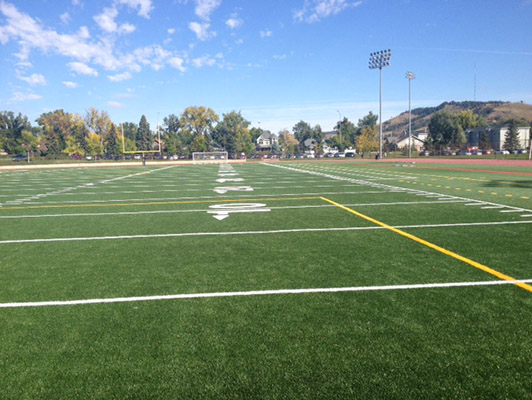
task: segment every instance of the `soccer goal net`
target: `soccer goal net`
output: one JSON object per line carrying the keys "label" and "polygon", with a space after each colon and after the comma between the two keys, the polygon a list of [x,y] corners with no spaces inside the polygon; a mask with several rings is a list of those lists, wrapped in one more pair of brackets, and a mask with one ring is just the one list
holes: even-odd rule
{"label": "soccer goal net", "polygon": [[228,152],[193,152],[192,157],[193,163],[197,164],[206,163],[228,163]]}

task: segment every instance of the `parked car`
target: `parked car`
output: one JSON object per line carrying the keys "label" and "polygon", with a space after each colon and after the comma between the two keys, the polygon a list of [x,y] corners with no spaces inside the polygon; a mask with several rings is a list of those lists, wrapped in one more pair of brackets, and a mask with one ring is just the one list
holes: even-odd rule
{"label": "parked car", "polygon": [[12,161],[24,161],[28,159],[28,156],[23,154],[21,154],[14,156],[12,159]]}

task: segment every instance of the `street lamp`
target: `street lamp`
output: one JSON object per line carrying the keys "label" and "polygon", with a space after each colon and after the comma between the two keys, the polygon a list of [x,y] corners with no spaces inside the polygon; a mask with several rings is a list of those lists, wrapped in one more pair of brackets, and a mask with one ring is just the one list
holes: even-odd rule
{"label": "street lamp", "polygon": [[391,54],[391,50],[389,49],[370,53],[369,68],[372,69],[376,69],[378,68],[380,72],[379,77],[379,158],[383,157],[382,156],[383,137],[382,128],[382,68],[390,65]]}
{"label": "street lamp", "polygon": [[411,72],[407,72],[405,77],[409,80],[409,138],[408,142],[409,150],[409,158],[411,158],[411,149],[412,145],[411,130],[411,86],[412,80],[416,77],[415,73]]}

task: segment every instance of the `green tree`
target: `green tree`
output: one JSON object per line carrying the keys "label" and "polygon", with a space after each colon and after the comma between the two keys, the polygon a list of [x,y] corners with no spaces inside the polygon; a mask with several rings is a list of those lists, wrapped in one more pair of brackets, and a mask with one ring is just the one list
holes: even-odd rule
{"label": "green tree", "polygon": [[464,132],[456,117],[449,113],[444,111],[442,111],[434,114],[430,120],[429,125],[429,132],[430,142],[441,149],[443,147],[461,148],[465,144],[466,140]]}
{"label": "green tree", "polygon": [[299,143],[295,136],[288,131],[289,130],[283,129],[285,130],[280,131],[278,135],[279,135],[279,142],[281,149],[284,154],[288,154],[292,155],[296,154],[296,151],[299,145]]}
{"label": "green tree", "polygon": [[0,141],[2,144],[5,151],[10,154],[21,154],[25,151],[22,145],[23,140],[22,133],[23,130],[31,130],[31,125],[29,122],[27,117],[20,114],[16,115],[10,111],[5,111],[0,113]]}
{"label": "green tree", "polygon": [[479,148],[482,150],[490,150],[491,148],[491,144],[490,140],[489,135],[487,132],[483,132],[480,137],[479,142]]}
{"label": "green tree", "polygon": [[138,150],[150,150],[152,142],[152,137],[150,129],[149,124],[146,119],[145,115],[142,115],[138,127],[136,134],[136,146]]}
{"label": "green tree", "polygon": [[244,152],[248,154],[252,144],[251,137],[248,129],[250,122],[244,119],[240,112],[232,111],[229,113],[223,114],[223,118],[212,132],[212,138],[215,143],[229,153],[239,153]]}
{"label": "green tree", "polygon": [[71,134],[74,127],[74,118],[73,114],[67,113],[60,109],[59,109],[52,112],[44,113],[37,119],[37,121],[43,132],[43,139],[46,149],[46,153],[52,156],[56,156],[63,152],[66,146],[66,140]]}
{"label": "green tree", "polygon": [[475,113],[471,110],[464,110],[459,113],[456,116],[458,123],[464,131],[466,130],[475,128],[481,126],[486,126],[487,124],[485,118]]}
{"label": "green tree", "polygon": [[208,151],[209,147],[208,143],[207,142],[206,136],[198,134],[197,134],[190,145],[190,152],[204,152]]}
{"label": "green tree", "polygon": [[379,131],[376,125],[369,126],[365,126],[361,128],[361,133],[356,139],[356,148],[358,152],[363,154],[372,152],[373,151],[378,151],[379,147]]}
{"label": "green tree", "polygon": [[[77,154],[84,156],[85,154],[85,148],[83,148],[79,142],[78,142],[74,136],[69,136],[66,140],[66,146],[62,153],[64,153],[70,156]],[[86,145],[86,140],[85,142],[85,147]]]}
{"label": "green tree", "polygon": [[304,141],[308,139],[313,137],[313,132],[311,127],[308,123],[301,120],[292,128],[292,131],[294,135],[300,144],[301,145],[302,145]]}
{"label": "green tree", "polygon": [[[219,117],[212,109],[201,106],[202,107],[187,107],[181,115],[181,127],[185,136],[190,134],[194,139],[195,143],[193,147],[197,145],[201,142],[206,144],[208,150],[201,150],[204,151],[208,151],[211,139],[211,133],[213,132],[215,123],[219,122]],[[198,136],[202,136],[204,140],[196,140]]]}
{"label": "green tree", "polygon": [[365,121],[364,124],[369,124],[371,122],[370,116],[365,116],[363,119],[359,120],[359,126],[358,128],[350,121],[345,117],[340,122],[339,120],[334,128],[338,133],[338,134],[332,142],[331,144],[338,148],[341,151],[350,146],[355,145],[356,138],[361,132],[362,126],[374,126],[372,125],[360,125],[362,122],[360,121]]}
{"label": "green tree", "polygon": [[34,152],[38,150],[40,142],[40,138],[37,137],[33,135],[33,133],[29,130],[23,130],[22,133],[22,145],[26,150],[28,157],[28,163],[30,160],[30,156],[35,153]]}
{"label": "green tree", "polygon": [[370,112],[358,121],[358,126],[361,130],[364,127],[371,127],[377,125],[378,120],[378,116],[374,114],[370,111]]}
{"label": "green tree", "polygon": [[505,135],[505,139],[504,141],[503,148],[507,150],[516,150],[520,148],[519,137],[519,126],[517,121],[511,120],[508,126],[508,129]]}
{"label": "green tree", "polygon": [[88,136],[87,141],[87,153],[93,156],[102,156],[104,153],[104,148],[102,144],[102,138],[100,135],[91,132]]}
{"label": "green tree", "polygon": [[112,124],[110,130],[104,143],[105,147],[105,153],[107,154],[114,155],[121,154],[122,150],[121,141],[119,144],[119,134],[118,129],[115,124]]}

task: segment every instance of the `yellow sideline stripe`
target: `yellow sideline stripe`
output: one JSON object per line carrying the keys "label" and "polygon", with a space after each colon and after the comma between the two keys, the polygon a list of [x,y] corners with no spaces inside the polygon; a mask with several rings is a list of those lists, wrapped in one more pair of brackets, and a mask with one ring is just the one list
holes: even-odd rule
{"label": "yellow sideline stripe", "polygon": [[310,197],[284,198],[267,198],[251,199],[247,198],[235,199],[231,199],[192,201],[153,202],[123,203],[107,203],[85,204],[66,204],[42,206],[29,206],[7,207],[0,207],[0,211],[5,210],[41,209],[69,208],[92,207],[107,207],[130,206],[148,206],[188,204],[211,204],[215,203],[238,202],[246,203],[247,202],[270,201],[297,200],[316,200],[321,199],[321,197],[314,196]]}
{"label": "yellow sideline stripe", "polygon": [[462,256],[458,254],[443,248],[425,240],[379,221],[349,208],[324,197],[321,197],[321,199],[346,211],[373,223],[426,246],[451,257],[468,264],[476,268],[495,276],[500,279],[505,281],[514,282],[514,284],[532,293],[532,286],[521,282],[516,282],[516,279],[477,262]]}

